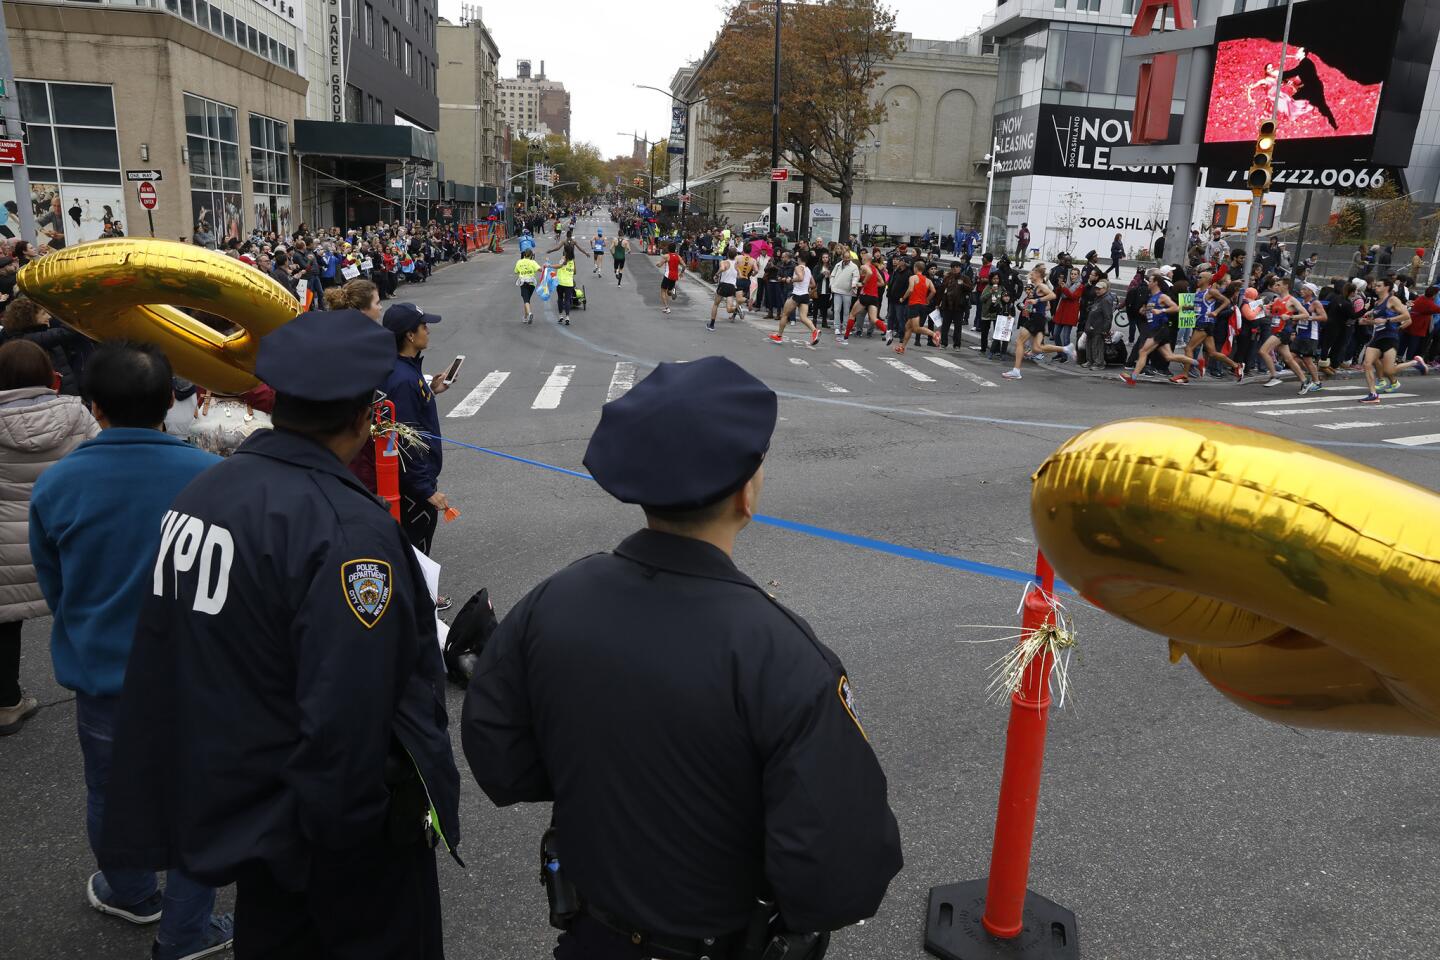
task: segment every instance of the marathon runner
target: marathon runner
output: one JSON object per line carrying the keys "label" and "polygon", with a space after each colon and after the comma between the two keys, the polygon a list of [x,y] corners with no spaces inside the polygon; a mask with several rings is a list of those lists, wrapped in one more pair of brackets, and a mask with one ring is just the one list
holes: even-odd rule
{"label": "marathon runner", "polygon": [[533,323],[531,299],[536,287],[536,278],[541,266],[534,260],[532,249],[526,249],[521,252],[520,257],[515,266],[516,282],[520,289],[524,311],[523,322],[527,324]]}
{"label": "marathon runner", "polygon": [[1014,333],[1014,367],[1001,373],[1003,378],[1014,380],[1022,379],[1021,366],[1028,353],[1027,340],[1033,347],[1036,355],[1043,353],[1068,355],[1068,350],[1064,347],[1043,343],[1049,304],[1056,300],[1056,294],[1046,282],[1046,274],[1043,266],[1036,266],[1031,271],[1030,280],[1021,302],[1021,311]]}
{"label": "marathon runner", "polygon": [[1320,370],[1316,362],[1321,336],[1321,325],[1329,320],[1324,305],[1318,298],[1318,287],[1310,283],[1304,283],[1301,287],[1300,301],[1309,316],[1298,321],[1295,332],[1294,351],[1299,362],[1308,375],[1308,382],[1301,387],[1301,396],[1322,389]]}
{"label": "marathon runner", "polygon": [[781,311],[777,333],[770,335],[769,339],[775,343],[784,343],[783,334],[792,312],[798,312],[799,319],[811,332],[810,347],[818,345],[820,334],[818,327],[808,317],[810,298],[809,293],[813,275],[803,259],[796,259],[790,279],[791,291]]}
{"label": "marathon runner", "polygon": [[1202,350],[1207,361],[1211,363],[1223,363],[1229,366],[1238,383],[1243,380],[1243,367],[1219,351],[1216,346],[1215,330],[1219,315],[1231,304],[1231,300],[1216,287],[1213,273],[1207,270],[1200,273],[1194,304],[1196,315],[1196,325],[1183,353],[1198,360]]}
{"label": "marathon runner", "polygon": [[606,242],[603,233],[603,228],[597,228],[596,232],[592,240],[592,249],[594,264],[593,275],[599,276],[603,256],[605,252]]}
{"label": "marathon runner", "polygon": [[622,284],[626,257],[629,250],[629,240],[623,236],[618,236],[611,250],[611,254],[614,273],[618,286]]}
{"label": "marathon runner", "polygon": [[757,269],[758,265],[755,259],[742,249],[734,258],[735,267],[737,272],[736,289],[737,298],[742,308],[741,313],[743,317],[744,308],[749,306],[752,278]]}
{"label": "marathon runner", "polygon": [[676,243],[672,241],[667,244],[667,252],[657,265],[662,272],[661,283],[661,301],[663,306],[662,314],[671,314],[671,301],[674,295],[674,291],[684,267],[682,259],[676,251]]}
{"label": "marathon runner", "polygon": [[[1136,364],[1132,372],[1128,374],[1122,372],[1121,377],[1127,386],[1134,387],[1152,352],[1159,351],[1161,356],[1167,363],[1179,362],[1191,369],[1199,364],[1192,358],[1174,353],[1167,342],[1171,318],[1179,313],[1179,305],[1163,292],[1160,271],[1153,271],[1148,278],[1149,297],[1145,309],[1147,323],[1145,333],[1146,338],[1138,353]],[[1188,383],[1188,376],[1183,372],[1170,378],[1171,382]]]}
{"label": "marathon runner", "polygon": [[904,329],[894,347],[895,352],[904,354],[906,341],[913,334],[918,342],[919,335],[923,333],[929,336],[932,346],[939,342],[939,334],[935,329],[923,325],[923,320],[931,311],[929,301],[934,291],[932,283],[924,273],[915,272],[909,278],[908,285],[902,300],[905,306],[906,316]]}
{"label": "marathon runner", "polygon": [[[1410,314],[1403,301],[1394,295],[1394,282],[1388,279],[1375,280],[1377,300],[1373,307],[1356,320],[1358,325],[1372,326],[1373,333],[1364,350],[1363,367],[1369,393],[1358,402],[1373,404],[1380,403],[1379,392],[1394,393],[1399,387],[1398,375],[1402,367],[1412,367],[1421,375],[1429,372],[1423,358],[1417,358],[1404,364],[1396,364],[1395,360],[1399,347],[1400,332],[1411,324]],[[1377,387],[1376,374],[1377,365],[1387,380],[1385,387]]]}
{"label": "marathon runner", "polygon": [[1271,289],[1277,296],[1270,304],[1271,322],[1270,332],[1260,348],[1260,356],[1270,376],[1263,386],[1269,388],[1277,386],[1283,382],[1278,376],[1274,356],[1277,350],[1281,359],[1302,385],[1302,393],[1309,393],[1308,380],[1304,371],[1296,361],[1290,347],[1296,322],[1303,317],[1308,320],[1309,312],[1291,293],[1290,280],[1281,277],[1273,282]]}
{"label": "marathon runner", "polygon": [[868,315],[869,325],[882,331],[887,346],[893,340],[893,333],[879,317],[880,289],[880,278],[878,268],[874,265],[872,253],[864,250],[861,255],[860,278],[860,292],[847,320],[843,343],[847,344],[855,325],[855,319],[863,313]]}
{"label": "marathon runner", "polygon": [[707,329],[711,331],[715,330],[718,309],[721,302],[726,301],[730,321],[734,321],[738,315],[743,315],[743,311],[737,302],[736,296],[738,275],[736,266],[733,260],[726,258],[719,262],[717,277],[717,285]]}

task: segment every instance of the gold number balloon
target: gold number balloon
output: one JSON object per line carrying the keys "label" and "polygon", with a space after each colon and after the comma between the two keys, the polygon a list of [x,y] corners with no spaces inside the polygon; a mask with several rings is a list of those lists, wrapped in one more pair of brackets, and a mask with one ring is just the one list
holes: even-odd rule
{"label": "gold number balloon", "polygon": [[1034,476],[1030,509],[1038,544],[1062,576],[1092,602],[1121,619],[1170,638],[1171,659],[1186,657],[1226,696],[1257,715],[1296,726],[1440,736],[1440,495],[1382,472],[1305,445],[1249,429],[1194,419],[1145,419],[1109,423],[1074,436],[1043,463]]}
{"label": "gold number balloon", "polygon": [[[240,261],[202,248],[178,242],[119,237],[65,248],[26,265],[17,276],[19,289],[66,323],[95,340],[128,339],[156,344],[165,352],[178,375],[217,392],[240,393],[258,384],[253,366],[260,339],[299,314],[299,302],[275,280]],[[188,307],[222,318],[240,328],[225,334],[175,308]]]}

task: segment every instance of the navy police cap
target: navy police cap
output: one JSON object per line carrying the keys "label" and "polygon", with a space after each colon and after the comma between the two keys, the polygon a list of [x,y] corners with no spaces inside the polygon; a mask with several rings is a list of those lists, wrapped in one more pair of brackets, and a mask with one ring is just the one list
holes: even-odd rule
{"label": "navy police cap", "polygon": [[402,334],[416,329],[421,325],[435,325],[442,321],[441,316],[426,313],[412,303],[398,303],[390,306],[383,315],[382,325],[394,333]]}
{"label": "navy police cap", "polygon": [[777,418],[778,402],[774,392],[729,359],[713,356],[686,363],[663,363],[623,396],[605,405],[583,462],[599,485],[620,501],[665,510],[692,510],[713,504],[740,489],[758,470],[767,452]]}
{"label": "navy police cap", "polygon": [[395,337],[355,308],[335,311],[312,311],[301,314],[261,339],[256,361],[255,374],[277,392],[304,400],[319,402],[357,397],[380,386],[393,368],[396,360]]}

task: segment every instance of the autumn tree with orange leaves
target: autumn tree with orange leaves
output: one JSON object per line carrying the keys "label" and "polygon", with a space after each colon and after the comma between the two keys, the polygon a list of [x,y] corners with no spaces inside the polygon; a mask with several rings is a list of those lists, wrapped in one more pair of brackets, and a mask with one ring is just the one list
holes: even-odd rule
{"label": "autumn tree with orange leaves", "polygon": [[[870,95],[884,72],[881,66],[903,50],[903,39],[895,30],[895,13],[874,0],[812,0],[808,2],[785,2],[782,7],[780,83],[780,147],[782,155],[806,177],[806,207],[812,183],[840,199],[839,237],[849,236],[859,145],[885,117],[885,105]],[[724,27],[701,68],[699,92],[708,99],[709,140],[719,154],[757,174],[769,168],[771,138],[774,23],[774,5],[756,0],[740,0],[730,7]]]}

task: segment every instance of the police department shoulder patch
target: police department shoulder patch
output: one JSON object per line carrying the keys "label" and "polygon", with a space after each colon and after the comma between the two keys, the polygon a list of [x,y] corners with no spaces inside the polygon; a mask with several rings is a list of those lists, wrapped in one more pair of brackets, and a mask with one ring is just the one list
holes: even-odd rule
{"label": "police department shoulder patch", "polygon": [[392,577],[390,564],[383,560],[363,558],[342,563],[341,576],[347,604],[366,628],[372,628],[380,619],[388,607],[391,596]]}
{"label": "police department shoulder patch", "polygon": [[868,742],[868,737],[859,721],[854,699],[848,677],[842,674],[839,680],[837,691],[838,696],[844,708],[861,733]]}

